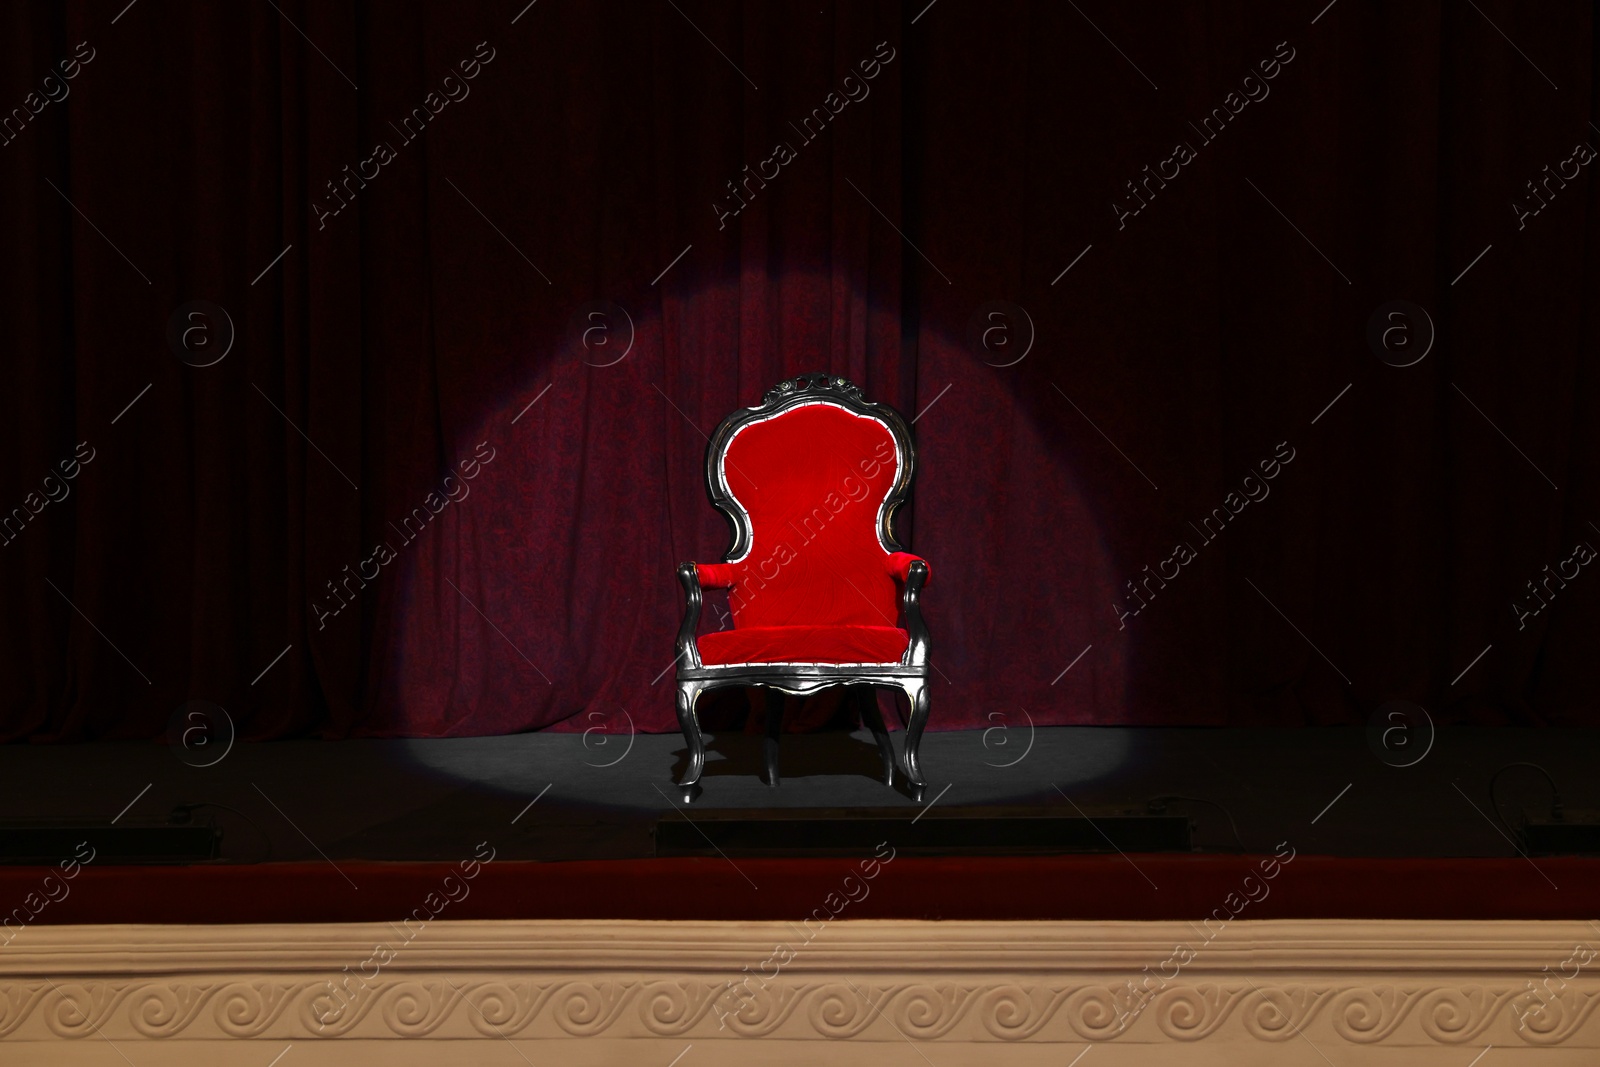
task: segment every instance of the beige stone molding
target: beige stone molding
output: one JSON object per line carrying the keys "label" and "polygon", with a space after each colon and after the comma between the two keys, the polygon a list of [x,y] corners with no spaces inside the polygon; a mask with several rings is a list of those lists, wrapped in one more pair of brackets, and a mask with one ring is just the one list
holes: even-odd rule
{"label": "beige stone molding", "polygon": [[[1189,1054],[1171,1062],[1239,1064],[1238,1050],[1278,1051],[1286,1062],[1331,1062],[1467,1064],[1479,1050],[1548,1050],[1541,1063],[1600,1063],[1600,925],[1578,922],[1238,921],[1218,930],[1185,923],[839,921],[808,928],[797,922],[437,921],[417,930],[389,924],[210,926],[38,926],[22,929],[0,949],[0,1063],[14,1062],[6,1051],[32,1050],[49,1063],[147,1063],[135,1049],[160,1049],[159,1063],[212,1062],[229,1041],[295,1046],[297,1062],[404,1063],[394,1053],[407,1042],[505,1042],[514,1048],[480,1047],[485,1062],[546,1062],[534,1054],[542,1045],[572,1062],[605,1062],[607,1042],[631,1049],[695,1047],[699,1064],[747,1058],[754,1038],[801,1059],[826,1054],[831,1065],[887,1055],[885,1043],[910,1044],[936,1067],[983,1057],[983,1062],[1061,1062],[1092,1044],[1099,1063],[1163,1062],[1162,1052]],[[897,1059],[922,1063],[903,1046]]]}

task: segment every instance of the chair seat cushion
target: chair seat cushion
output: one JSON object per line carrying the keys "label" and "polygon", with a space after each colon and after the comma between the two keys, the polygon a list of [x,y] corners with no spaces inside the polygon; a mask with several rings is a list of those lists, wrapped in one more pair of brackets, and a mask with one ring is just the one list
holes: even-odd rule
{"label": "chair seat cushion", "polygon": [[707,666],[767,663],[891,664],[899,662],[905,652],[909,641],[907,631],[894,627],[851,625],[821,625],[737,628],[703,635],[698,640],[702,663]]}

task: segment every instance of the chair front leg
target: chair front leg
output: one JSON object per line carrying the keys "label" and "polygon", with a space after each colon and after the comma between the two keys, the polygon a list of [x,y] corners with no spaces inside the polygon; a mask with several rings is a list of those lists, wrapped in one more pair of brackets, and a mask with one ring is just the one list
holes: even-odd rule
{"label": "chair front leg", "polygon": [[705,760],[705,747],[696,716],[697,699],[702,687],[699,682],[679,680],[677,687],[676,707],[680,725],[689,753],[689,763],[685,774],[679,786],[686,789],[695,786],[702,774]]}
{"label": "chair front leg", "polygon": [[920,769],[919,758],[920,741],[929,716],[929,687],[926,679],[908,679],[902,683],[910,705],[910,713],[907,726],[903,770],[914,799],[920,801],[927,784]]}
{"label": "chair front leg", "polygon": [[[688,791],[685,800],[691,800],[698,791],[697,784],[702,774],[705,760],[705,747],[696,716],[696,703],[704,683],[679,679],[677,683],[676,709],[680,727],[689,751],[689,763],[680,787]],[[703,599],[696,566],[693,562],[685,562],[678,567],[676,573],[684,592],[685,608],[676,643],[676,664],[679,671],[701,667],[696,635]]]}
{"label": "chair front leg", "polygon": [[780,785],[779,764],[779,752],[782,729],[782,720],[786,694],[775,688],[766,688],[765,696],[766,736],[764,742],[764,757],[766,777],[768,785],[774,787]]}

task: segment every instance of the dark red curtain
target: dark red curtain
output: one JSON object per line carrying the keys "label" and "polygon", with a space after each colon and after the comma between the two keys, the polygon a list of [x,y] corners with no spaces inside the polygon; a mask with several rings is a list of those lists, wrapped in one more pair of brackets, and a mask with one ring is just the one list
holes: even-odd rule
{"label": "dark red curtain", "polygon": [[1422,703],[1438,721],[1594,723],[1597,597],[1594,421],[1595,25],[1590,4],[1198,4],[578,2],[192,4],[101,0],[12,6],[0,14],[0,287],[6,344],[0,508],[0,735],[13,739],[151,738],[191,698],[222,704],[247,736],[478,735],[546,727],[670,730],[676,562],[718,558],[728,537],[700,485],[704,439],[723,416],[791,373],[828,369],[914,417],[921,470],[901,540],[933,562],[934,728],[1036,723],[1283,724],[1359,722],[1394,697]]}

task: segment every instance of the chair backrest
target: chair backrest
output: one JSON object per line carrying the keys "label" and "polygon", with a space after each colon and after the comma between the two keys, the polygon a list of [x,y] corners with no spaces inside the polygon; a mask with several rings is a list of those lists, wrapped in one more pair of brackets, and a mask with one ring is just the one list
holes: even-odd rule
{"label": "chair backrest", "polygon": [[736,627],[803,625],[897,626],[898,595],[887,557],[901,550],[892,533],[892,515],[908,494],[916,459],[907,426],[895,409],[863,401],[859,388],[840,377],[814,374],[784,381],[767,393],[762,404],[730,414],[710,440],[706,458],[707,487],[712,503],[727,516],[733,528],[733,544],[724,557],[734,580],[729,598]]}

